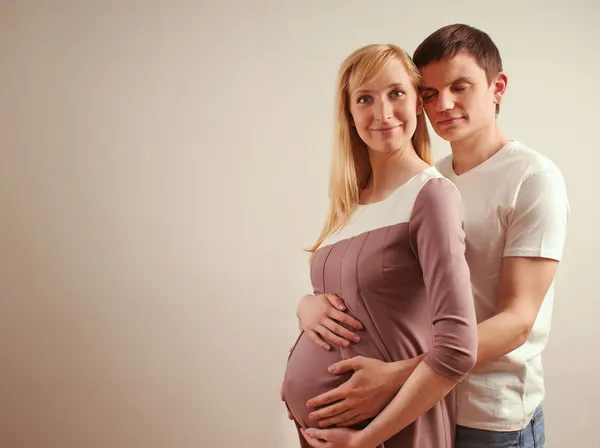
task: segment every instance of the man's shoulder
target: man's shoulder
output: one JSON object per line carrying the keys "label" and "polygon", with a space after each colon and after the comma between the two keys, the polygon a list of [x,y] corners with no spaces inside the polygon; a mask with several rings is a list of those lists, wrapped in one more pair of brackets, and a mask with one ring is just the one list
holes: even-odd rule
{"label": "man's shoulder", "polygon": [[524,181],[534,175],[541,173],[546,173],[556,176],[563,177],[558,167],[549,157],[534,149],[516,140],[505,156],[513,171],[521,174],[521,180]]}

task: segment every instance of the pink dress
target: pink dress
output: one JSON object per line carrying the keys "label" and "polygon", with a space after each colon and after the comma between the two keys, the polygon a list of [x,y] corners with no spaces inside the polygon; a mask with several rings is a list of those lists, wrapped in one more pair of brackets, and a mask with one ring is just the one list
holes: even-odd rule
{"label": "pink dress", "polygon": [[[317,251],[311,264],[310,274],[315,294],[332,293],[343,299],[350,314],[363,324],[364,329],[358,332],[362,340],[345,348],[332,344],[329,352],[318,346],[302,333],[299,337],[289,357],[284,379],[284,394],[286,403],[298,426],[317,427],[316,422],[308,420],[307,400],[339,386],[350,378],[351,373],[338,376],[328,373],[327,368],[335,362],[360,355],[388,362],[409,359],[425,353],[424,362],[440,375],[460,381],[473,366],[477,347],[477,328],[468,267],[465,260],[465,238],[462,225],[461,199],[455,186],[432,167],[416,175],[381,202],[359,206],[344,228],[329,237]],[[453,391],[423,416],[384,443],[386,448],[454,448],[456,412]],[[308,447],[300,433],[301,447]]]}

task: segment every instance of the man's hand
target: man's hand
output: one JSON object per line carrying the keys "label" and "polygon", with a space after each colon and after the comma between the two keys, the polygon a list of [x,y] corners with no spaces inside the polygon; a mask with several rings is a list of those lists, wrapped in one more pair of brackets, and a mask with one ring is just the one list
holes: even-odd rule
{"label": "man's hand", "polygon": [[312,399],[307,402],[307,408],[314,408],[329,405],[309,414],[309,419],[319,422],[319,427],[325,427],[336,425],[342,427],[350,426],[376,416],[393,398],[412,372],[421,361],[420,357],[404,361],[389,363],[370,358],[359,356],[350,359],[341,361],[332,365],[329,371],[335,374],[341,374],[353,370],[355,371],[352,377],[339,387]]}
{"label": "man's hand", "polygon": [[343,347],[348,347],[351,341],[356,343],[360,340],[359,336],[340,325],[341,322],[357,330],[362,330],[362,324],[344,312],[346,308],[343,301],[337,296],[330,294],[316,295],[318,296],[306,295],[300,301],[297,310],[297,316],[300,322],[301,327],[313,342],[327,350],[331,350],[326,341],[336,344]]}

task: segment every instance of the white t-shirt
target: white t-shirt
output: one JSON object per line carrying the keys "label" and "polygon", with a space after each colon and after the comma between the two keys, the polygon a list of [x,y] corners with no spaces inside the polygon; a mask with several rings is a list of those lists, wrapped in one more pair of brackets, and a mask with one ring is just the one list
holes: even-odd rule
{"label": "white t-shirt", "polygon": [[[466,256],[470,271],[478,323],[495,315],[498,296],[498,287],[502,258],[510,256],[543,257],[557,260],[561,259],[569,214],[569,208],[564,179],[556,165],[546,157],[516,141],[511,141],[491,157],[476,167],[459,176],[454,173],[451,154],[435,164],[439,171],[456,185],[462,197],[464,222],[466,237]],[[554,295],[554,282],[544,299],[538,316],[526,343],[514,351],[474,369],[457,388],[458,425],[487,430],[502,431],[520,430],[529,423],[536,407],[541,403],[544,397],[544,382],[541,355],[549,336]]]}

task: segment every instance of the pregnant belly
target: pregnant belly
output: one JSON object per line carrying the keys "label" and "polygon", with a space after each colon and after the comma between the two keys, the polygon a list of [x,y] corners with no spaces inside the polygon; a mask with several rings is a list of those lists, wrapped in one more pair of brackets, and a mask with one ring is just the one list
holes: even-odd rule
{"label": "pregnant belly", "polygon": [[331,350],[328,351],[316,345],[306,334],[302,333],[290,355],[285,373],[283,389],[285,401],[295,420],[303,427],[318,427],[318,422],[309,420],[308,415],[316,409],[306,408],[306,402],[315,397],[330,390],[334,389],[346,381],[352,376],[351,372],[340,375],[335,375],[328,372],[328,367],[342,359],[339,346],[331,345]]}

